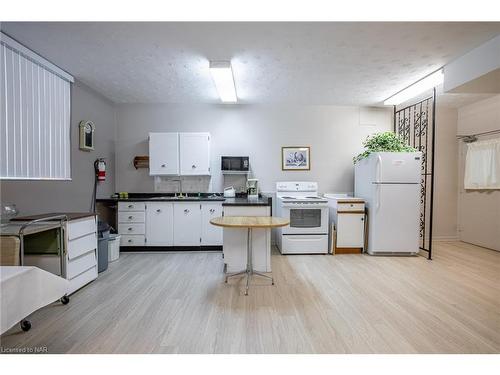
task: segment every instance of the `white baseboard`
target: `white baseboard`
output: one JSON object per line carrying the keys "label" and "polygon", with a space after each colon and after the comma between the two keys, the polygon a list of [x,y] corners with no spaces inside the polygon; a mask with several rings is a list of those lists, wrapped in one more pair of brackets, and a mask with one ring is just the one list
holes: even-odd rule
{"label": "white baseboard", "polygon": [[433,238],[433,242],[442,242],[455,241],[459,241],[459,240],[458,236],[434,236]]}

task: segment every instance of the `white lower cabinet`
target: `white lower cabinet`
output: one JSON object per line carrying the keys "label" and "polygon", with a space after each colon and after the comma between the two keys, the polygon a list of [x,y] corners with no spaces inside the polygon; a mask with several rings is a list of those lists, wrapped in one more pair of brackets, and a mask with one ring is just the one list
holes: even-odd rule
{"label": "white lower cabinet", "polygon": [[337,215],[337,236],[336,245],[337,247],[354,248],[364,248],[364,230],[365,226],[364,217],[364,213],[356,213],[352,214],[348,213],[342,213]]}
{"label": "white lower cabinet", "polygon": [[[226,272],[238,272],[246,269],[247,255],[247,229],[231,228],[223,228],[223,247],[224,261],[226,265]],[[252,234],[253,266],[256,271],[265,272],[271,272],[271,229],[261,228],[252,229]],[[226,206],[224,209],[224,216],[271,216],[270,206],[259,206],[255,207],[249,206]]]}
{"label": "white lower cabinet", "polygon": [[189,202],[119,202],[118,211],[118,230],[121,235],[121,246],[221,246],[223,241],[222,228],[211,225],[210,220],[223,214],[222,202],[193,201]]}
{"label": "white lower cabinet", "polygon": [[146,203],[144,202],[122,201],[124,202],[118,202],[118,233],[121,235],[120,246],[144,246],[146,239],[145,235],[146,231]]}
{"label": "white lower cabinet", "polygon": [[215,226],[210,223],[211,219],[222,216],[223,211],[221,203],[202,203],[201,210],[201,245],[206,246],[217,246],[222,245],[223,239],[223,231],[222,227]]}
{"label": "white lower cabinet", "polygon": [[97,248],[97,233],[96,216],[90,217],[69,221],[67,225],[68,234],[67,239],[66,272],[66,276],[70,283],[68,293],[69,295],[79,289],[91,281],[98,277],[97,264],[98,257]]}
{"label": "white lower cabinet", "polygon": [[173,246],[173,232],[174,228],[173,221],[173,210],[174,212],[173,203],[165,202],[146,203],[146,233],[147,245],[152,246]]}
{"label": "white lower cabinet", "polygon": [[[97,278],[98,274],[97,267],[98,258],[97,247],[97,228],[95,215],[87,217],[68,221],[65,228],[66,233],[65,238],[66,256],[64,258],[64,266],[66,270],[66,278],[69,282],[67,294],[71,294],[93,280]],[[35,266],[55,274],[60,275],[60,258],[56,256],[32,255],[27,255],[25,258],[25,265]]]}
{"label": "white lower cabinet", "polygon": [[174,246],[201,246],[201,204],[198,202],[187,202],[183,203],[174,203]]}

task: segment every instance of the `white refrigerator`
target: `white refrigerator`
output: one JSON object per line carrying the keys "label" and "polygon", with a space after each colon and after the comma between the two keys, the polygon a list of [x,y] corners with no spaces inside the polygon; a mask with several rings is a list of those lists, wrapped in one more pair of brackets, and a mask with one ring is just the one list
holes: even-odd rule
{"label": "white refrigerator", "polygon": [[416,254],[419,250],[420,204],[420,189],[422,158],[422,152],[397,153],[393,152],[378,152],[372,154],[368,157],[359,161],[355,165],[355,196],[365,199],[368,215],[368,239],[367,252],[372,255],[409,255]]}

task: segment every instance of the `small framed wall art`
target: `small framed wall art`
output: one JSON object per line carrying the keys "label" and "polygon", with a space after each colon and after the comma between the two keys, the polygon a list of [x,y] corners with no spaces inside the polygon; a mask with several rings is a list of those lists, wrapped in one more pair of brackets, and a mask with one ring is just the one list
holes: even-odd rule
{"label": "small framed wall art", "polygon": [[282,171],[291,171],[310,170],[310,147],[302,146],[287,146],[282,148]]}

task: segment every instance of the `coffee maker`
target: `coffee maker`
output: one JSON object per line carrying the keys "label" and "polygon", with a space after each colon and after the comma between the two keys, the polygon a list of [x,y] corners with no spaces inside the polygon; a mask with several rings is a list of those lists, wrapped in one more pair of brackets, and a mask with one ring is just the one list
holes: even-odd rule
{"label": "coffee maker", "polygon": [[250,199],[258,199],[259,194],[258,191],[258,179],[247,179],[246,187],[247,189],[247,198]]}

